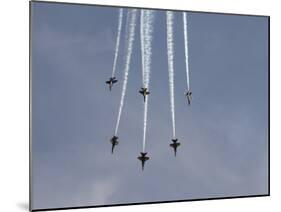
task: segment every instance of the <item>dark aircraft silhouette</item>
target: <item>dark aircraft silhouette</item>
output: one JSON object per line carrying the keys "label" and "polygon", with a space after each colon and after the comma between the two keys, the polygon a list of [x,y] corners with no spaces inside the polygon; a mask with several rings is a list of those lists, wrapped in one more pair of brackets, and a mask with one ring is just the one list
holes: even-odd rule
{"label": "dark aircraft silhouette", "polygon": [[111,89],[114,83],[115,83],[119,80],[116,80],[116,77],[110,77],[108,81],[106,81],[106,84],[109,84],[109,88],[111,92]]}
{"label": "dark aircraft silhouette", "polygon": [[140,88],[142,89],[138,92],[142,94],[144,98],[144,103],[146,99],[146,96],[150,94],[150,93],[147,88]]}
{"label": "dark aircraft silhouette", "polygon": [[144,166],[146,161],[150,159],[149,158],[147,155],[146,157],[147,153],[141,152],[140,154],[142,155],[137,158],[141,161],[142,165],[142,172],[144,170]]}
{"label": "dark aircraft silhouette", "polygon": [[192,97],[192,92],[189,90],[188,90],[185,95],[186,95],[188,101],[188,105],[192,104],[191,103]]}
{"label": "dark aircraft silhouette", "polygon": [[112,145],[111,153],[113,154],[114,148],[116,144],[117,146],[119,142],[117,141],[118,137],[117,136],[113,136],[110,141]]}
{"label": "dark aircraft silhouette", "polygon": [[170,144],[170,148],[171,146],[174,150],[174,151],[175,157],[177,152],[177,147],[181,146],[180,145],[180,143],[176,141],[178,141],[178,139],[172,139],[172,142],[174,142]]}

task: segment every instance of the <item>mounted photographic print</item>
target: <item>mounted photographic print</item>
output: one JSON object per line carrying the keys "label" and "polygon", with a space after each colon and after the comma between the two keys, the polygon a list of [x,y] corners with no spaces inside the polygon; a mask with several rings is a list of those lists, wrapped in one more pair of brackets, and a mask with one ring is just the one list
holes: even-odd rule
{"label": "mounted photographic print", "polygon": [[213,13],[202,12],[65,3],[30,1],[30,210],[68,209],[107,206],[185,201],[228,198],[269,196],[269,17],[265,16]]}

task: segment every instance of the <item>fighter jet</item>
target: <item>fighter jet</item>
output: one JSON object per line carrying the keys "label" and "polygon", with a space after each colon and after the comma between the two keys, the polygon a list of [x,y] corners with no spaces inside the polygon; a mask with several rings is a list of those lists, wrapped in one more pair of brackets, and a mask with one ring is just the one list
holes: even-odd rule
{"label": "fighter jet", "polygon": [[171,146],[174,150],[174,151],[175,157],[177,152],[177,147],[181,145],[180,144],[178,141],[177,143],[178,139],[172,139],[172,142],[174,142],[170,144],[170,148]]}
{"label": "fighter jet", "polygon": [[188,90],[185,95],[186,95],[188,101],[188,105],[192,104],[191,103],[192,97],[192,92],[189,90]]}
{"label": "fighter jet", "polygon": [[114,135],[111,139],[110,141],[112,145],[111,153],[113,154],[114,148],[116,144],[117,146],[119,142],[117,141],[118,137]]}
{"label": "fighter jet", "polygon": [[140,88],[142,89],[138,92],[143,95],[144,99],[144,103],[146,99],[146,96],[150,94],[150,93],[147,88]]}
{"label": "fighter jet", "polygon": [[109,84],[109,88],[111,92],[111,89],[114,83],[115,83],[119,80],[116,80],[116,77],[110,77],[108,81],[106,81],[106,84]]}
{"label": "fighter jet", "polygon": [[142,165],[142,172],[144,170],[144,166],[146,161],[150,159],[149,158],[147,155],[146,157],[147,153],[141,152],[140,154],[142,155],[137,158],[141,161]]}

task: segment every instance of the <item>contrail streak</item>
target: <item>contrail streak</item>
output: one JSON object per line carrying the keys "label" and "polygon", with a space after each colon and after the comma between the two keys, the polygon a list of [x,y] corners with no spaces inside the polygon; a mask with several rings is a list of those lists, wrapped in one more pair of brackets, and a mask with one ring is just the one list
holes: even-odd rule
{"label": "contrail streak", "polygon": [[174,99],[174,52],[173,33],[173,17],[174,19],[173,12],[171,11],[167,11],[166,14],[167,34],[167,46],[168,66],[169,79],[170,95],[170,104],[172,120],[173,134],[173,138],[175,138],[175,118]]}
{"label": "contrail streak", "polygon": [[[146,78],[145,77],[145,73],[143,72],[145,72],[144,61],[144,32],[145,20],[146,22],[145,17],[145,15],[144,10],[141,10],[140,19],[140,36],[141,48],[142,64],[142,79]],[[143,86],[144,88],[144,83]]]}
{"label": "contrail streak", "polygon": [[[148,89],[149,87],[150,74],[151,64],[152,46],[151,48],[152,42],[153,26],[154,16],[154,12],[150,10],[141,10],[141,21],[140,30],[141,34],[142,62],[143,83],[143,87]],[[148,96],[146,96],[146,100],[144,104],[144,117],[143,138],[143,152],[145,152],[146,137],[147,123],[148,100]]]}
{"label": "contrail streak", "polygon": [[123,14],[123,10],[121,7],[119,10],[118,25],[117,38],[116,40],[115,53],[113,65],[112,76],[113,78],[115,75],[116,67],[118,55],[120,42],[121,32],[122,26]]}
{"label": "contrail streak", "polygon": [[128,10],[127,17],[128,15],[130,16],[128,20],[129,20],[129,29],[128,33],[129,33],[126,45],[125,65],[124,73],[124,77],[122,91],[119,109],[116,127],[115,130],[115,134],[116,136],[118,131],[121,115],[122,111],[126,92],[128,77],[130,65],[131,57],[133,48],[133,44],[135,35],[135,32],[136,20],[137,10],[135,9],[130,10],[132,11]]}
{"label": "contrail streak", "polygon": [[190,89],[190,82],[189,69],[188,52],[188,40],[187,23],[187,13],[185,12],[183,12],[183,21],[184,35],[185,51],[185,61],[186,67],[187,87],[189,91]]}
{"label": "contrail streak", "polygon": [[145,52],[144,56],[145,74],[145,80],[144,84],[147,89],[149,86],[150,72],[151,62],[152,48],[151,46],[152,42],[153,26],[154,16],[154,12],[151,10],[145,10],[145,14],[146,18],[144,34],[144,52]]}
{"label": "contrail streak", "polygon": [[144,121],[143,136],[143,152],[145,152],[146,136],[147,122],[147,118],[148,102],[148,97],[147,95],[146,100],[144,104]]}

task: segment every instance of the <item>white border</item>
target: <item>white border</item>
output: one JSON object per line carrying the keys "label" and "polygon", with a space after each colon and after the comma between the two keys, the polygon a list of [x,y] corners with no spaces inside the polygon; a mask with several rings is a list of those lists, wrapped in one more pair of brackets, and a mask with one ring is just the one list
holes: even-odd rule
{"label": "white border", "polygon": [[[0,145],[0,194],[1,200],[0,207],[1,211],[27,211],[28,195],[28,134],[29,128],[28,124],[29,118],[28,113],[29,107],[28,94],[29,96],[28,55],[29,55],[28,34],[29,30],[28,25],[28,0],[1,1],[0,12],[0,59]],[[143,210],[150,211],[160,210],[164,212],[173,210],[184,211],[188,210],[191,211],[243,211],[247,210],[256,211],[277,211],[281,209],[279,198],[281,190],[280,152],[281,148],[279,131],[280,119],[280,93],[281,89],[279,81],[280,77],[280,49],[281,29],[280,24],[281,16],[278,1],[269,0],[265,1],[257,0],[237,0],[233,1],[227,0],[133,0],[78,0],[67,0],[67,2],[89,3],[111,5],[122,5],[138,7],[164,8],[214,12],[220,12],[263,15],[271,15],[271,115],[271,158],[271,197],[205,201],[150,205],[128,206],[105,208],[81,209],[78,211],[120,211],[124,212],[134,210],[139,211]]]}

